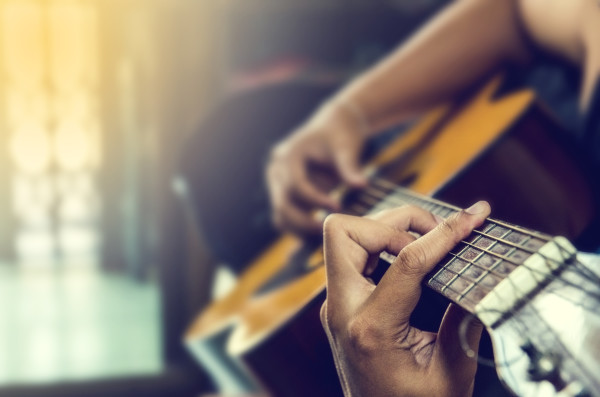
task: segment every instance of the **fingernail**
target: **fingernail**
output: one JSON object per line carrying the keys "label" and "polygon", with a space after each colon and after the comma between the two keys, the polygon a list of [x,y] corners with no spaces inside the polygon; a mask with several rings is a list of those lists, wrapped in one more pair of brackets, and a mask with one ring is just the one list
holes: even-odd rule
{"label": "fingernail", "polygon": [[438,224],[442,223],[444,220],[444,218],[438,215],[435,214],[433,215],[435,220],[436,220]]}
{"label": "fingernail", "polygon": [[474,204],[464,211],[467,213],[471,215],[476,215],[481,213],[485,211],[486,210],[486,206],[484,202],[482,201],[478,201],[478,202]]}

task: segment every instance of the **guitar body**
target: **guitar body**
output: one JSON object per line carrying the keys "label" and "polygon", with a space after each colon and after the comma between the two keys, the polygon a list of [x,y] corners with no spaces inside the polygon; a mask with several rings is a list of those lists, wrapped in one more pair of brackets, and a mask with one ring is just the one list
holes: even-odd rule
{"label": "guitar body", "polygon": [[[575,238],[581,234],[595,214],[593,193],[578,161],[574,148],[570,147],[564,133],[535,101],[531,91],[522,91],[499,98],[494,98],[500,82],[496,79],[487,85],[471,99],[459,105],[442,107],[433,111],[394,141],[372,161],[371,165],[381,169],[383,178],[406,186],[418,193],[436,197],[462,207],[482,198],[490,201],[496,217],[540,231]],[[236,323],[227,344],[230,355],[245,364],[265,390],[276,396],[327,396],[342,395],[327,340],[319,320],[319,309],[325,297],[325,274],[320,246],[304,248],[302,255],[297,255],[301,242],[286,234],[251,265],[241,278],[239,287],[229,296],[213,305],[200,315],[196,323],[204,326],[190,329],[186,336],[187,344],[200,342],[209,335],[210,324]]]}

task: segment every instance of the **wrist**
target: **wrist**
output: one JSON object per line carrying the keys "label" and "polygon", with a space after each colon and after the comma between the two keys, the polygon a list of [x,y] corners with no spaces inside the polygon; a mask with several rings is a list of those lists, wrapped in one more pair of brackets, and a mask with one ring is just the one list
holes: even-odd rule
{"label": "wrist", "polygon": [[341,98],[334,98],[327,106],[339,117],[340,117],[354,130],[360,135],[365,138],[370,136],[375,132],[371,121],[368,115],[360,104],[350,98]]}

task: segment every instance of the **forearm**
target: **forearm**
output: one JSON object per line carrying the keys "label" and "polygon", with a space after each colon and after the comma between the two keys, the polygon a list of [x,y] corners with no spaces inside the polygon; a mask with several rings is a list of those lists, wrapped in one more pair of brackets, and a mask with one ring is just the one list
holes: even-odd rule
{"label": "forearm", "polygon": [[332,103],[346,103],[360,110],[370,133],[376,132],[420,114],[438,104],[452,99],[506,62],[524,62],[529,56],[529,48],[522,32],[518,10],[514,0],[461,0],[452,4],[405,44],[373,68],[361,75],[333,98]]}

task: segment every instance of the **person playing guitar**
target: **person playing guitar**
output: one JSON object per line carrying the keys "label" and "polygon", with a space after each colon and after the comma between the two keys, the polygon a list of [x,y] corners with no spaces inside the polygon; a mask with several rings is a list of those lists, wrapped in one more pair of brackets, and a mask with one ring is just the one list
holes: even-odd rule
{"label": "person playing guitar", "polygon": [[336,211],[341,204],[324,191],[309,177],[315,167],[331,169],[340,180],[353,187],[362,187],[367,183],[359,168],[359,157],[367,138],[390,127],[409,120],[441,103],[452,100],[508,64],[527,67],[543,53],[550,53],[561,57],[565,63],[579,65],[582,69],[579,109],[592,117],[594,90],[600,71],[600,5],[597,0],[511,0],[505,1],[483,0],[464,0],[453,3],[405,44],[381,62],[354,80],[330,99],[306,122],[274,148],[267,172],[273,220],[280,228],[301,233],[320,233],[323,220],[310,215],[316,207]]}
{"label": "person playing guitar", "polygon": [[[406,121],[439,103],[453,98],[505,64],[529,65],[540,51],[551,53],[583,69],[579,106],[591,119],[598,103],[598,78],[600,74],[600,3],[595,0],[460,0],[452,4],[410,41],[343,89],[326,103],[305,123],[275,148],[267,171],[274,221],[282,228],[301,233],[313,233],[323,229],[323,219],[311,216],[318,207],[335,212],[341,205],[312,180],[309,173],[316,167],[332,169],[342,182],[353,187],[362,187],[367,183],[359,167],[360,153],[368,137],[393,125]],[[330,342],[343,390],[346,395],[389,396],[463,396],[472,394],[476,363],[465,355],[458,340],[458,328],[466,313],[453,304],[448,308],[438,334],[427,333],[411,327],[408,321],[420,294],[421,279],[454,245],[482,223],[491,211],[486,202],[479,202],[444,221],[417,207],[402,207],[364,218],[330,214],[324,224],[324,249],[327,272],[327,298],[321,310],[321,318]],[[377,287],[369,280],[373,260],[383,251],[398,255]],[[482,328],[481,323],[471,322],[465,332],[469,346],[476,348]],[[409,231],[424,235],[417,239]]]}

